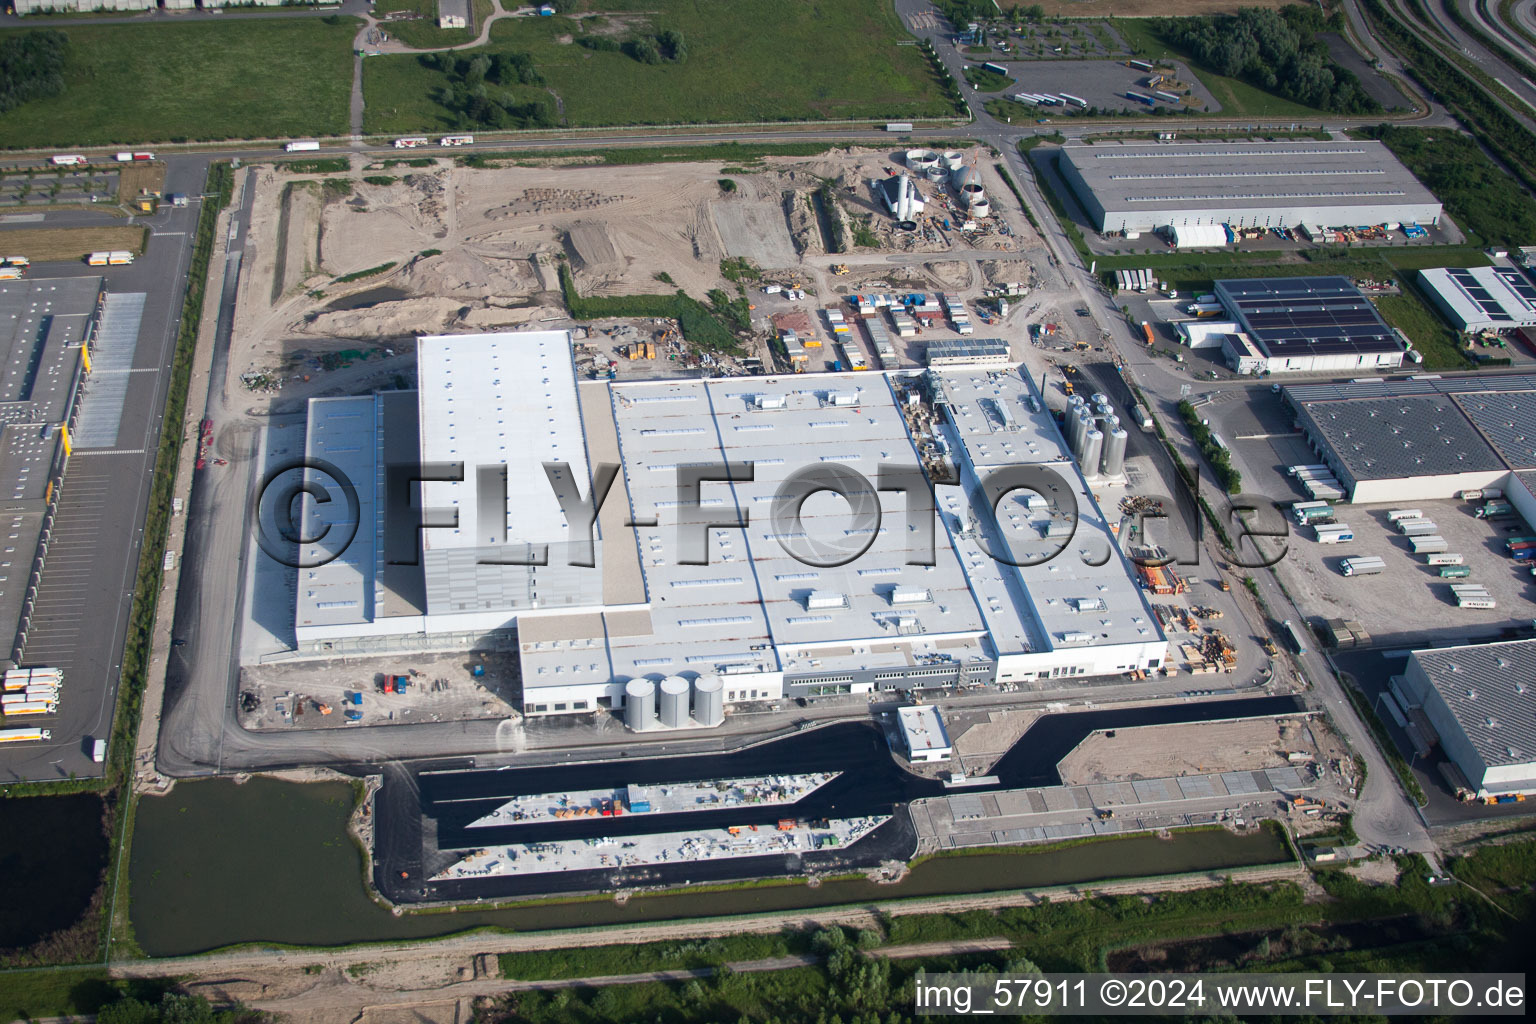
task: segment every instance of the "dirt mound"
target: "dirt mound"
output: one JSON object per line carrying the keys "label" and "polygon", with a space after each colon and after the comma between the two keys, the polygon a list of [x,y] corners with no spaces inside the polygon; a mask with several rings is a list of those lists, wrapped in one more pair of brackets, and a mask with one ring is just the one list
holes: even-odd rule
{"label": "dirt mound", "polygon": [[398,277],[398,285],[412,294],[484,299],[488,296],[525,296],[536,289],[537,285],[531,264],[526,259],[513,255],[502,257],[484,255],[460,249],[440,255],[412,261]]}
{"label": "dirt mound", "polygon": [[444,330],[457,321],[464,304],[461,300],[444,297],[432,297],[383,302],[365,308],[321,313],[313,317],[291,325],[290,330],[295,334],[364,339],[386,339]]}

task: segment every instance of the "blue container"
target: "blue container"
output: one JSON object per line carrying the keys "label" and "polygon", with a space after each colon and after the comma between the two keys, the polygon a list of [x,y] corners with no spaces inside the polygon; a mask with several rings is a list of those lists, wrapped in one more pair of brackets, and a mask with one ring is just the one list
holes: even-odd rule
{"label": "blue container", "polygon": [[351,703],[356,706],[357,705],[362,705],[363,695],[359,690],[351,694]]}

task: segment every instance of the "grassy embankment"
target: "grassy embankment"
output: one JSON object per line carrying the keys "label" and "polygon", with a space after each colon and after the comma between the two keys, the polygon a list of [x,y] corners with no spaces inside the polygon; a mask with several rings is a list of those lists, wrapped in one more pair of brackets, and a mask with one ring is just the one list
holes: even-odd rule
{"label": "grassy embankment", "polygon": [[[176,141],[342,134],[347,128],[352,67],[351,46],[358,24],[355,18],[328,17],[203,21],[173,24],[70,25],[62,29],[70,39],[64,91],[58,96],[24,103],[0,118],[0,147],[88,146]],[[22,30],[5,30],[0,38]]]}
{"label": "grassy embankment", "polygon": [[[601,21],[560,17],[507,19],[494,23],[489,44],[463,54],[527,53],[546,84],[502,89],[522,102],[548,101],[551,90],[559,99],[558,122],[568,126],[809,120],[857,118],[886,119],[954,116],[954,112],[921,48],[896,44],[909,37],[892,8],[879,0],[847,0],[831,6],[800,1],[746,6],[725,0],[662,0],[634,12],[609,14]],[[455,115],[434,100],[448,79],[409,55],[388,55],[364,61],[367,132],[396,133],[460,127]],[[644,64],[623,52],[599,51],[561,40],[602,33],[617,41],[668,30],[682,32],[689,56],[681,63]]]}

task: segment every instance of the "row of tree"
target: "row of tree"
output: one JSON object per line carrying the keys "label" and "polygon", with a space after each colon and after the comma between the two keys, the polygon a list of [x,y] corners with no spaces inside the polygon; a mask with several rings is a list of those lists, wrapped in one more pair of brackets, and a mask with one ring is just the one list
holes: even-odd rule
{"label": "row of tree", "polygon": [[0,42],[0,114],[32,100],[59,95],[65,88],[63,74],[69,51],[68,38],[57,30],[37,30],[10,36]]}
{"label": "row of tree", "polygon": [[1280,10],[1247,8],[1236,14],[1158,19],[1155,32],[1173,46],[1189,54],[1197,63],[1227,77],[1239,78],[1265,90],[1316,109],[1349,114],[1381,112],[1381,105],[1364,91],[1356,75],[1332,61],[1325,44],[1316,37],[1329,26],[1316,8],[1291,5]]}

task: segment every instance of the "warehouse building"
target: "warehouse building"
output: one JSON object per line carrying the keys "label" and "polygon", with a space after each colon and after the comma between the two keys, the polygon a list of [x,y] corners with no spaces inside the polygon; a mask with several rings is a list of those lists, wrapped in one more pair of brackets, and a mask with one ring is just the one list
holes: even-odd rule
{"label": "warehouse building", "polygon": [[1229,367],[1245,374],[1374,370],[1401,366],[1407,346],[1400,336],[1382,320],[1374,305],[1348,278],[1333,276],[1216,281],[1214,290],[1219,302],[1239,328],[1225,337],[1223,345]]}
{"label": "warehouse building", "polygon": [[[305,453],[352,480],[356,495],[344,501],[303,500],[309,568],[301,569],[295,623],[299,657],[465,648],[498,637],[519,646],[525,713],[539,715],[624,707],[630,681],[718,675],[725,702],[1129,674],[1161,667],[1168,643],[1034,383],[1013,367],[956,367],[910,376],[864,373],[736,379],[577,383],[566,331],[422,337],[418,345],[420,391],[311,402]],[[883,479],[893,469],[917,481],[937,451],[960,472],[963,487],[941,487],[931,547],[900,490],[848,485],[839,498],[819,487],[787,521],[780,492],[808,470],[832,469],[855,481]],[[1035,466],[1052,498],[1001,517],[978,516],[973,495],[994,472]],[[591,467],[619,467],[588,544],[568,523],[555,489],[577,504],[592,493]],[[391,476],[393,463],[428,466],[418,503]],[[404,539],[407,555],[420,532],[420,567],[389,552]],[[692,494],[679,475],[703,467],[711,473]],[[987,552],[1014,553],[1006,565]],[[462,466],[456,480],[440,470]]]}
{"label": "warehouse building", "polygon": [[1436,733],[1443,750],[1464,775],[1471,789],[1482,797],[1536,792],[1536,639],[1413,651],[1403,675],[1394,681],[1411,706],[1417,704]]}
{"label": "warehouse building", "polygon": [[1287,386],[1282,392],[1310,446],[1333,471],[1352,503],[1393,502],[1457,497],[1464,490],[1500,488],[1529,522],[1536,523],[1536,502],[1530,489],[1536,485],[1536,375],[1433,377]]}
{"label": "warehouse building", "polygon": [[[1356,225],[1395,223],[1436,224],[1441,214],[1441,203],[1378,141],[1285,141],[1281,142],[1070,144],[1061,149],[1058,168],[1100,233],[1157,231],[1188,226],[1295,227],[1303,224]],[[1220,244],[1213,233],[1188,233],[1189,244]]]}
{"label": "warehouse building", "polygon": [[1536,285],[1524,271],[1508,265],[1487,267],[1426,269],[1420,272],[1420,282],[1437,309],[1455,329],[1464,333],[1503,332],[1519,328],[1536,326]]}

